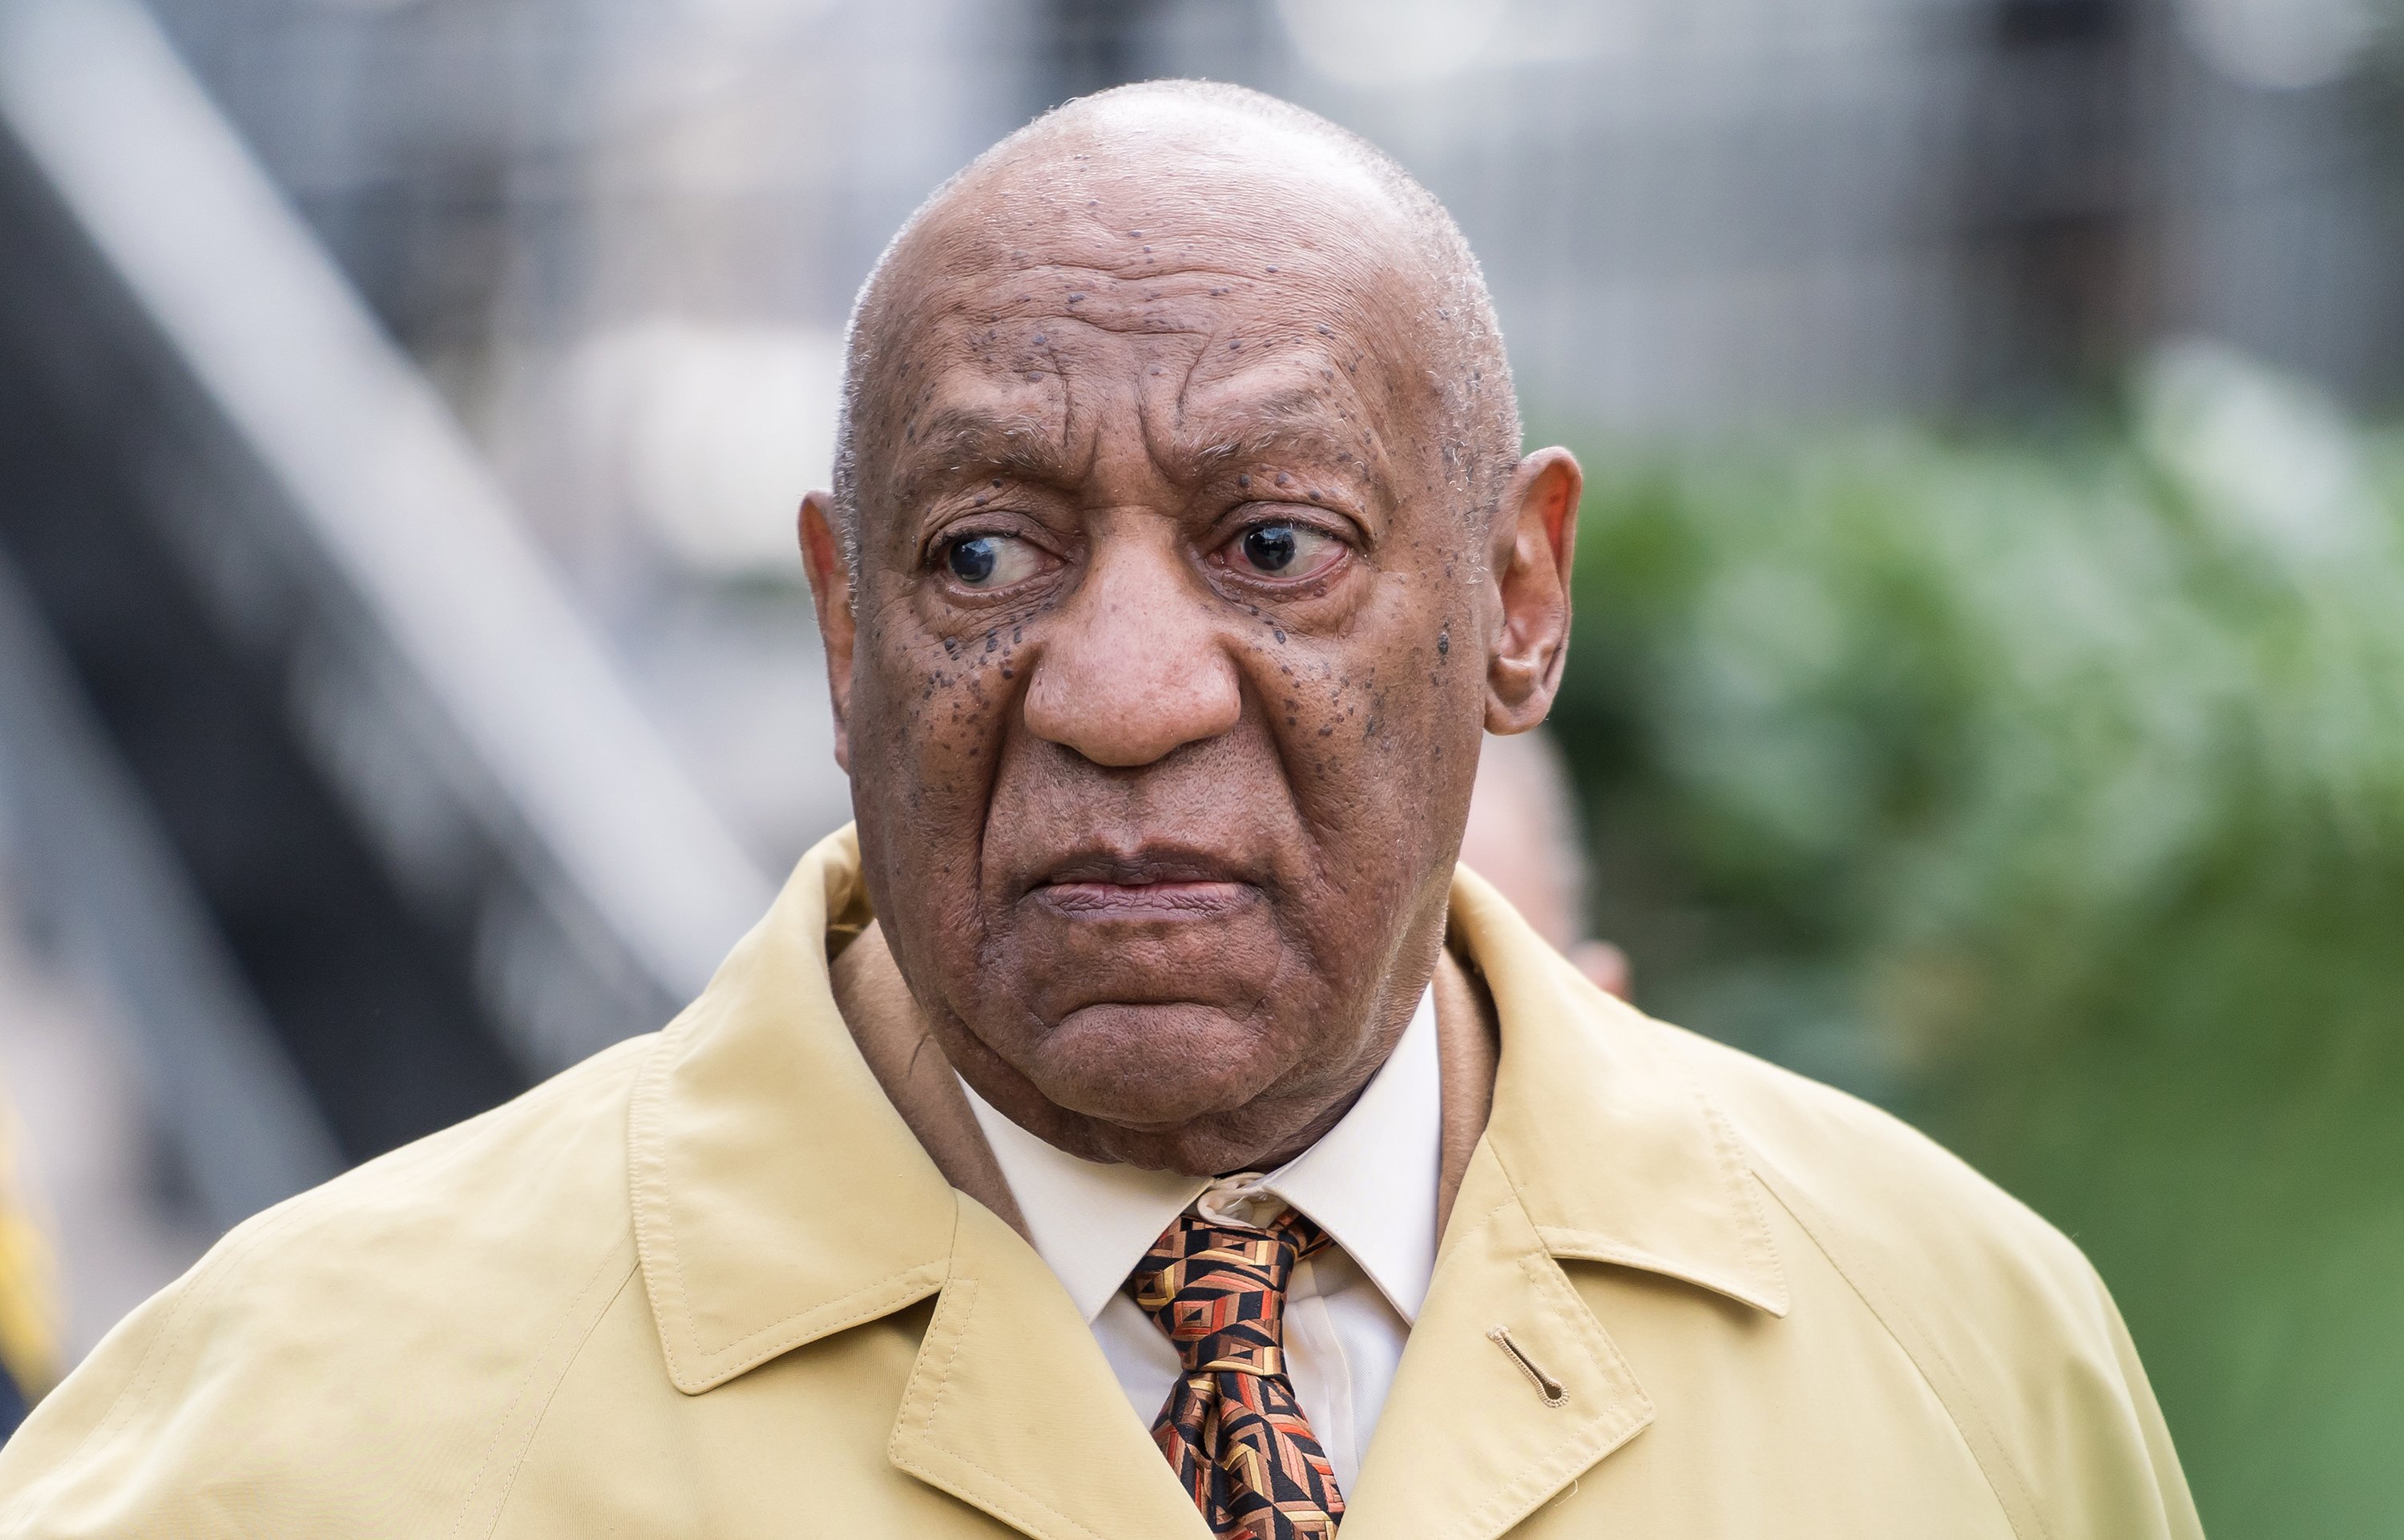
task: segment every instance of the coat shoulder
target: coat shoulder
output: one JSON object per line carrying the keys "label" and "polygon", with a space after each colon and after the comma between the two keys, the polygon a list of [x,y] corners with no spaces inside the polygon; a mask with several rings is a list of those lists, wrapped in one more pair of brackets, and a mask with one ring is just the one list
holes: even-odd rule
{"label": "coat shoulder", "polygon": [[434,1509],[458,1511],[483,1479],[549,1359],[563,1372],[590,1322],[633,1277],[635,1257],[625,1154],[628,1098],[653,1037],[615,1045],[495,1110],[379,1157],[237,1225],[184,1277],[131,1314],[43,1404],[0,1454],[0,1528],[36,1535],[129,1533],[343,1534],[369,1532],[352,1505],[392,1481]]}
{"label": "coat shoulder", "polygon": [[561,1285],[555,1267],[632,1233],[625,1152],[627,1110],[633,1085],[656,1034],[617,1043],[484,1113],[402,1146],[261,1213],[230,1232],[178,1288],[216,1271],[238,1273],[248,1287],[291,1284],[322,1290],[329,1303],[363,1287],[422,1291],[426,1299],[454,1298],[469,1277],[510,1282],[512,1293],[538,1295]]}
{"label": "coat shoulder", "polygon": [[2019,1533],[2032,1535],[2200,1536],[2192,1505],[2155,1398],[2115,1304],[2090,1262],[2069,1237],[1923,1133],[1859,1099],[1688,1031],[1647,1021],[1731,1129],[1755,1179],[1793,1225],[1779,1226],[1834,1271],[1916,1365],[1983,1469]]}
{"label": "coat shoulder", "polygon": [[1898,1265],[1915,1257],[1945,1274],[1953,1288],[1980,1275],[2034,1275],[2083,1283],[2092,1275],[2081,1252],[2059,1229],[1930,1137],[1888,1112],[1843,1091],[1678,1027],[1648,1022],[1731,1126],[1754,1171],[1785,1207],[1812,1209],[1812,1217],[1796,1216],[1825,1244],[1891,1253]]}

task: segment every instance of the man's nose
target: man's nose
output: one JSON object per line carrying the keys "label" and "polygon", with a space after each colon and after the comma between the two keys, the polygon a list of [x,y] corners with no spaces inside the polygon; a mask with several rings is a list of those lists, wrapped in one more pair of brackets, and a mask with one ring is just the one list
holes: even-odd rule
{"label": "man's nose", "polygon": [[1130,767],[1153,763],[1183,746],[1230,732],[1242,715],[1241,684],[1207,596],[1176,552],[1139,547],[1101,551],[1071,600],[1050,618],[1024,699],[1028,730],[1100,765]]}

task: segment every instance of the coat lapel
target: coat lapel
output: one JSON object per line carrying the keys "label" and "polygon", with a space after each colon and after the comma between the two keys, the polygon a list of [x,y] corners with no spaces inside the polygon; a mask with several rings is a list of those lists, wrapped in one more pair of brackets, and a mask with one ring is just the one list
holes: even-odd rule
{"label": "coat lapel", "polygon": [[1653,1407],[1619,1353],[1540,1239],[1489,1145],[1481,1145],[1464,1175],[1435,1275],[1354,1491],[1349,1494],[1344,1540],[1440,1534],[1459,1540],[1487,1540],[1507,1530],[1651,1422]]}
{"label": "coat lapel", "polygon": [[1453,924],[1471,965],[1492,993],[1502,1043],[1486,1140],[1549,1255],[1625,1267],[1676,1278],[1778,1317],[1787,1313],[1789,1294],[1764,1209],[1765,1198],[1724,1113],[1711,1100],[1676,1045],[1677,1033],[1590,986],[1482,880],[1463,869],[1452,889]]}
{"label": "coat lapel", "polygon": [[952,1269],[921,1349],[891,1435],[890,1454],[895,1465],[1041,1540],[1208,1539],[1202,1518],[1129,1405],[1087,1324],[1041,1258],[1003,1222],[964,1195]]}
{"label": "coat lapel", "polygon": [[686,1394],[699,1393],[833,1330],[888,1314],[936,1291],[946,1276],[957,1214],[953,1191],[881,1090],[843,1024],[829,986],[828,938],[866,921],[854,841],[847,828],[808,853],[767,916],[734,948],[701,997],[662,1033],[634,1090],[629,1115],[630,1181],[638,1253],[671,1381]]}
{"label": "coat lapel", "polygon": [[[629,1153],[638,1253],[670,1379],[681,1393],[702,1395],[779,1354],[940,1294],[893,1423],[888,1452],[897,1468],[1042,1540],[1127,1540],[1207,1535],[1200,1517],[1127,1402],[1093,1336],[1047,1267],[1008,1223],[949,1182],[911,1123],[942,1122],[941,1085],[882,1081],[838,1013],[830,984],[828,950],[869,923],[851,833],[846,829],[807,855],[767,917],[737,946],[702,998],[663,1033],[639,1078],[629,1114]],[[891,1043],[869,1043],[888,1078],[915,1058]]]}
{"label": "coat lapel", "polygon": [[1453,1197],[1429,1295],[1417,1322],[1354,1492],[1349,1493],[1344,1540],[1438,1533],[1462,1540],[1488,1540],[1514,1526],[1649,1426],[1656,1409],[1628,1365],[1563,1269],[1562,1260],[1606,1263],[1670,1276],[1781,1316],[1789,1299],[1754,1183],[1725,1122],[1670,1050],[1666,1029],[1590,987],[1481,880],[1463,870],[1453,886],[1450,948],[1490,994],[1501,1039],[1490,1111]]}

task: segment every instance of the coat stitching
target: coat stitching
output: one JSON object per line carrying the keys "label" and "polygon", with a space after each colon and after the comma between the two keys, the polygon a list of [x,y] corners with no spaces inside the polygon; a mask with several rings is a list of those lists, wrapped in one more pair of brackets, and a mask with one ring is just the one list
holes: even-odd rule
{"label": "coat stitching", "polygon": [[[1826,1233],[1833,1227],[1803,1196],[1771,1178],[1765,1160],[1754,1164],[1755,1174],[1794,1218],[1930,1386],[1980,1470],[2016,1535],[2025,1533],[2005,1487],[2007,1482],[2041,1537],[2051,1533],[2028,1482],[2010,1455],[1978,1395],[1908,1308],[1868,1281],[1860,1267],[1849,1265]],[[1948,1385],[1967,1404],[1974,1429],[1968,1425]],[[1908,1326],[1918,1347],[1896,1328],[1896,1318]],[[1923,1359],[1923,1353],[1942,1374],[1942,1380]]]}
{"label": "coat stitching", "polygon": [[[526,1429],[484,1533],[488,1535],[497,1529],[517,1476],[553,1399],[610,1308],[639,1270],[639,1261],[627,1257],[624,1269],[600,1309],[579,1335],[574,1349],[566,1354],[541,1407]],[[455,1536],[467,1521],[506,1441],[510,1420],[523,1403],[542,1365],[539,1355],[528,1365],[499,1419],[494,1435],[462,1500],[450,1532]],[[573,1323],[581,1307],[606,1275],[620,1248],[613,1242],[609,1254],[604,1255],[572,1297],[563,1324]]]}

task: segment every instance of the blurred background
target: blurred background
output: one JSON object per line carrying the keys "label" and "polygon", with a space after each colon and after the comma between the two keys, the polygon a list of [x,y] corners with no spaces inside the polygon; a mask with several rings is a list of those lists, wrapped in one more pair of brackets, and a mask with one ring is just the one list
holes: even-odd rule
{"label": "blurred background", "polygon": [[0,1057],[23,1209],[55,1235],[54,1256],[0,1218],[0,1358],[35,1388],[245,1213],[657,1023],[701,982],[800,850],[847,816],[790,522],[799,492],[825,483],[844,312],[883,241],[941,178],[1034,112],[1084,91],[1164,74],[1241,80],[1322,111],[1392,150],[1457,212],[1493,280],[1534,435],[1576,446],[1594,478],[1580,551],[1576,654],[1555,725],[1582,815],[1588,932],[1623,945],[1645,1007],[1872,1097],[1936,1134],[2075,1235],[2116,1288],[2218,1537],[2404,1533],[2404,16],[2390,0],[0,0]]}

